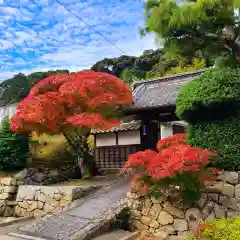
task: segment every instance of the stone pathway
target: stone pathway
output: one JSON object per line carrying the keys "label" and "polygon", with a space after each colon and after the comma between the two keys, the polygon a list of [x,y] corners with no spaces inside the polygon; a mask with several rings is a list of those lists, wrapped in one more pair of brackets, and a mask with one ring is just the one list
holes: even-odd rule
{"label": "stone pathway", "polygon": [[[68,208],[64,211],[58,214],[42,218],[34,223],[26,226],[21,227],[19,233],[21,234],[49,240],[76,240],[85,239],[89,233],[96,233],[103,225],[107,223],[115,217],[122,209],[122,207],[119,203],[125,196],[129,189],[131,176],[123,177],[119,180],[107,187],[101,189],[85,198],[84,200],[80,201],[78,206],[70,208]],[[27,239],[35,239],[33,238],[24,238]]]}

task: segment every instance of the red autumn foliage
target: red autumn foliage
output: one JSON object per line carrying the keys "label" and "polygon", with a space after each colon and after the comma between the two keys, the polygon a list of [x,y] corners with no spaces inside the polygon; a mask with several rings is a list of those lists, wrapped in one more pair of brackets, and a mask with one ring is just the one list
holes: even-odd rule
{"label": "red autumn foliage", "polygon": [[174,177],[180,174],[184,174],[186,172],[195,172],[197,173],[201,171],[209,164],[209,160],[214,154],[208,150],[192,147],[188,145],[178,145],[176,146],[171,146],[163,150],[159,153],[152,159],[150,161],[147,167],[147,171],[150,176],[155,180],[163,179],[167,177]]}
{"label": "red autumn foliage", "polygon": [[187,135],[188,134],[182,133],[178,133],[180,134],[175,134],[171,136],[165,138],[158,141],[157,146],[157,150],[160,151],[165,148],[172,146],[178,145],[185,144],[185,139]]}
{"label": "red autumn foliage", "polygon": [[134,154],[131,154],[128,159],[124,166],[124,168],[131,168],[136,169],[145,170],[151,159],[155,157],[157,154],[158,153],[152,150],[146,150],[144,151],[140,151]]}
{"label": "red autumn foliage", "polygon": [[132,95],[131,90],[128,85],[118,78],[109,74],[89,71],[83,71],[72,75],[54,75],[46,78],[38,82],[32,89],[27,97],[18,105],[16,115],[12,118],[11,125],[12,131],[19,132],[32,132],[30,131],[56,133],[61,131],[63,127],[71,126],[89,129],[91,128],[100,129],[108,129],[113,127],[119,125],[118,115],[121,108],[132,104]]}

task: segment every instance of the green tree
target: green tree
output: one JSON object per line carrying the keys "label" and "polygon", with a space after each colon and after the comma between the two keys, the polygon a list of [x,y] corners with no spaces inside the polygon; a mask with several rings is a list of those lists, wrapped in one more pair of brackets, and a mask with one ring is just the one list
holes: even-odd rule
{"label": "green tree", "polygon": [[204,58],[207,66],[212,65],[215,58],[229,59],[226,62],[227,65],[235,66],[240,63],[240,18],[239,14],[240,4],[240,0],[187,0],[179,2],[178,0],[147,0],[145,5],[146,13],[146,26],[140,33],[145,34],[151,32],[155,33],[157,38],[164,47],[165,57],[168,59],[178,60],[178,62],[187,62],[197,57]]}
{"label": "green tree", "polygon": [[28,136],[23,135],[11,132],[10,127],[10,121],[8,117],[7,117],[0,122],[0,170],[7,171],[11,170],[9,171],[20,169],[26,167],[27,161],[28,156],[29,158],[29,149]]}

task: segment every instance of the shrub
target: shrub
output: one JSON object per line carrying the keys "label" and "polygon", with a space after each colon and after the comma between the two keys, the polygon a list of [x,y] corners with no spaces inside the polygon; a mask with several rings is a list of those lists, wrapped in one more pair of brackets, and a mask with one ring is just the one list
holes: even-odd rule
{"label": "shrub", "polygon": [[214,150],[218,153],[219,157],[215,163],[218,168],[228,170],[240,170],[240,123],[239,119],[240,115],[239,113],[236,117],[232,117],[222,120],[207,122],[201,122],[189,125],[187,132],[188,132],[187,143],[192,146]]}
{"label": "shrub", "polygon": [[203,239],[208,240],[240,240],[240,217],[235,217],[237,218],[228,218],[218,219],[208,223],[202,225],[199,230],[201,230],[194,236],[189,237],[185,240],[199,240]]}
{"label": "shrub", "polygon": [[177,97],[176,106],[176,112],[179,118],[188,122],[194,123],[199,121],[214,120],[221,119],[230,116],[234,115],[239,109],[240,90],[240,71],[237,69],[233,69],[227,68],[222,70],[217,68],[214,68],[203,73],[198,77],[194,80],[185,85],[180,91]]}
{"label": "shrub", "polygon": [[0,134],[0,170],[6,171],[7,170],[15,170],[20,169],[25,167],[29,151],[28,138],[27,136],[22,135],[14,133],[11,132],[9,126],[10,128],[10,122],[9,118],[5,118],[1,123]]}
{"label": "shrub", "polygon": [[159,140],[157,144],[157,150],[160,151],[165,148],[172,146],[178,145],[185,144],[185,139],[187,135],[184,133],[178,133],[180,134],[175,134],[166,138]]}
{"label": "shrub", "polygon": [[[200,190],[205,180],[206,180],[216,174],[216,169],[208,168],[208,166],[213,157],[216,157],[216,154],[207,150],[194,147],[184,144],[180,144],[176,145],[177,143],[175,139],[178,139],[179,135],[176,138],[175,135],[159,141],[158,146],[164,146],[164,148],[160,148],[160,153],[150,150],[148,150],[130,155],[124,167],[137,170],[141,170],[141,175],[134,180],[134,188],[138,187],[141,193],[148,190],[150,194],[157,195],[161,194],[162,189],[167,189],[173,186],[179,189],[179,193],[184,200],[190,200],[192,201],[200,199]],[[182,135],[180,143],[185,139]],[[166,143],[171,143],[171,146],[166,145]]]}

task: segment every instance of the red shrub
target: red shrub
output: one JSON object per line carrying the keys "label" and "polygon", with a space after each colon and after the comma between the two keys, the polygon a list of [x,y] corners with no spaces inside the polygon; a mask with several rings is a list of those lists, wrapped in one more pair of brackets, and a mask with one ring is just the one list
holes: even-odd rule
{"label": "red shrub", "polygon": [[128,158],[127,162],[124,164],[124,168],[131,168],[136,169],[145,170],[147,165],[148,165],[149,161],[157,155],[157,152],[156,152],[152,150],[147,150],[143,151],[140,151],[134,154],[131,154]]}
{"label": "red shrub", "polygon": [[171,136],[165,138],[158,141],[157,146],[157,150],[160,151],[165,148],[172,146],[181,145],[181,144],[185,144],[185,142],[186,134],[184,133],[182,134],[175,134]]}
{"label": "red shrub", "polygon": [[167,177],[174,177],[179,174],[183,174],[185,172],[199,172],[204,169],[208,163],[209,165],[209,157],[213,157],[213,153],[208,150],[192,147],[188,145],[180,145],[176,146],[171,146],[165,149],[164,149],[153,158],[152,158],[147,167],[147,172],[152,178],[156,180],[163,179]]}

